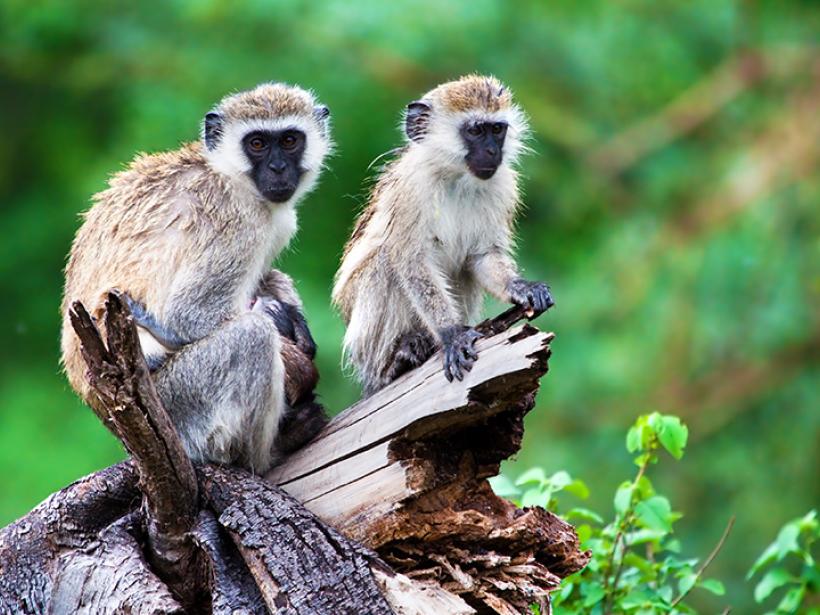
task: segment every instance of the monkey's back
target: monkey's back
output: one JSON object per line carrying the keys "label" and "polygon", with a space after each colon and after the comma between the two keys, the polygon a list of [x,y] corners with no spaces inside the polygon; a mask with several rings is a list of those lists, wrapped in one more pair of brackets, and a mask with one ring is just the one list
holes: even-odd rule
{"label": "monkey's back", "polygon": [[[83,216],[83,222],[73,241],[65,272],[65,285],[61,313],[63,318],[61,342],[62,362],[71,386],[89,403],[93,402],[85,376],[85,366],[80,353],[79,342],[71,326],[68,314],[72,302],[80,300],[99,324],[107,292],[114,287],[126,291],[138,301],[157,303],[167,288],[161,281],[170,280],[184,255],[181,250],[170,249],[175,242],[175,236],[192,230],[198,216],[190,204],[191,199],[200,198],[206,171],[199,144],[190,144],[172,152],[139,156],[123,171],[113,176],[107,189],[95,195],[92,206]],[[219,190],[221,186],[213,185],[210,189]]]}

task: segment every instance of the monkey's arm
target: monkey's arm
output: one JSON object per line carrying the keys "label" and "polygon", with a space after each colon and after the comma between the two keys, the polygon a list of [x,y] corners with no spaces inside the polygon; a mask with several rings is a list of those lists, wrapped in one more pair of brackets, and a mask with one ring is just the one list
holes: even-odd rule
{"label": "monkey's arm", "polygon": [[137,326],[147,331],[160,344],[170,351],[177,351],[189,342],[179,336],[176,332],[161,324],[153,313],[149,312],[143,304],[134,300],[127,294],[124,295],[125,300]]}
{"label": "monkey's arm", "polygon": [[531,318],[537,316],[544,312],[554,305],[549,287],[541,282],[532,282],[521,278],[513,260],[505,250],[497,248],[470,259],[470,265],[477,280],[483,288],[502,301],[508,301],[529,309],[532,313]]}
{"label": "monkey's arm", "polygon": [[440,341],[444,356],[444,373],[448,381],[463,379],[463,371],[471,371],[474,361],[478,359],[474,344],[482,336],[475,329],[463,325],[459,320],[458,313],[452,299],[449,294],[444,277],[429,261],[428,251],[420,250],[407,250],[415,256],[408,261],[391,263],[391,267],[405,295],[422,321]]}

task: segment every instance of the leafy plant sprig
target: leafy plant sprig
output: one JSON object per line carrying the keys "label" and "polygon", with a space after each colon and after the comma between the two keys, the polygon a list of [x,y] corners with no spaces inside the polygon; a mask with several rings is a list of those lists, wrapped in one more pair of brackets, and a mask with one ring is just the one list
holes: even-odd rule
{"label": "leafy plant sprig", "polygon": [[777,591],[787,588],[774,610],[768,611],[767,615],[777,615],[803,612],[813,615],[820,615],[820,605],[808,606],[807,602],[816,598],[820,589],[820,567],[812,554],[812,550],[820,535],[820,524],[817,518],[817,510],[812,510],[801,518],[792,520],[781,528],[776,539],[767,547],[748,572],[747,579],[751,579],[759,572],[767,570],[755,587],[754,594],[755,602],[764,603]]}
{"label": "leafy plant sprig", "polygon": [[[672,510],[669,500],[656,492],[647,474],[651,466],[659,461],[661,449],[676,459],[682,458],[688,438],[688,428],[676,417],[655,413],[640,416],[627,434],[626,449],[635,455],[636,473],[632,480],[623,482],[617,489],[613,500],[615,516],[608,524],[594,511],[578,507],[567,510],[562,516],[575,524],[583,547],[591,550],[592,558],[584,570],[565,579],[553,600],[556,615],[631,613],[643,615],[696,612],[684,600],[695,587],[722,596],[726,590],[719,580],[704,577],[705,570],[718,553],[731,529],[732,519],[715,548],[698,568],[698,560],[680,557],[680,543],[673,535],[673,525],[682,515]],[[541,506],[558,510],[556,495],[564,490],[584,500],[589,494],[588,486],[561,470],[548,476],[542,468],[534,468],[524,473],[514,482],[500,475],[491,482],[498,494],[512,499],[522,506]]]}

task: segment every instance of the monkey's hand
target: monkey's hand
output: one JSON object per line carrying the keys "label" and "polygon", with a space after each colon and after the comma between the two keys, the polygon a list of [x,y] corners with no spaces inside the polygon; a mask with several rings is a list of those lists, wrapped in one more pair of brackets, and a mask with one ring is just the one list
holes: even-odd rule
{"label": "monkey's hand", "polygon": [[440,330],[439,335],[441,340],[444,357],[444,374],[448,381],[452,382],[454,377],[461,382],[464,376],[464,371],[470,371],[475,361],[478,357],[475,347],[475,342],[484,336],[473,328],[460,325],[454,325]]}
{"label": "monkey's hand", "polygon": [[272,318],[280,334],[294,342],[300,350],[311,359],[315,358],[317,347],[303,315],[297,306],[265,296],[259,296],[252,309],[264,313]]}
{"label": "monkey's hand", "polygon": [[516,304],[528,309],[530,313],[529,318],[534,318],[546,311],[554,305],[554,301],[551,295],[549,286],[540,282],[532,282],[519,278],[515,278],[509,283],[508,290],[511,301]]}

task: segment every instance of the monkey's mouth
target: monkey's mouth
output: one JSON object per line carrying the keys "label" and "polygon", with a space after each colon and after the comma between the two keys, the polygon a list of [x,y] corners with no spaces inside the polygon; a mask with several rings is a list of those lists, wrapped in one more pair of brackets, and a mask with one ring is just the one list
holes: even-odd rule
{"label": "monkey's mouth", "polygon": [[269,201],[277,203],[282,203],[288,201],[293,195],[296,187],[289,184],[275,184],[264,189],[263,196]]}
{"label": "monkey's mouth", "polygon": [[498,167],[493,166],[495,167],[475,168],[470,169],[474,175],[480,179],[485,180],[490,179],[496,172]]}

